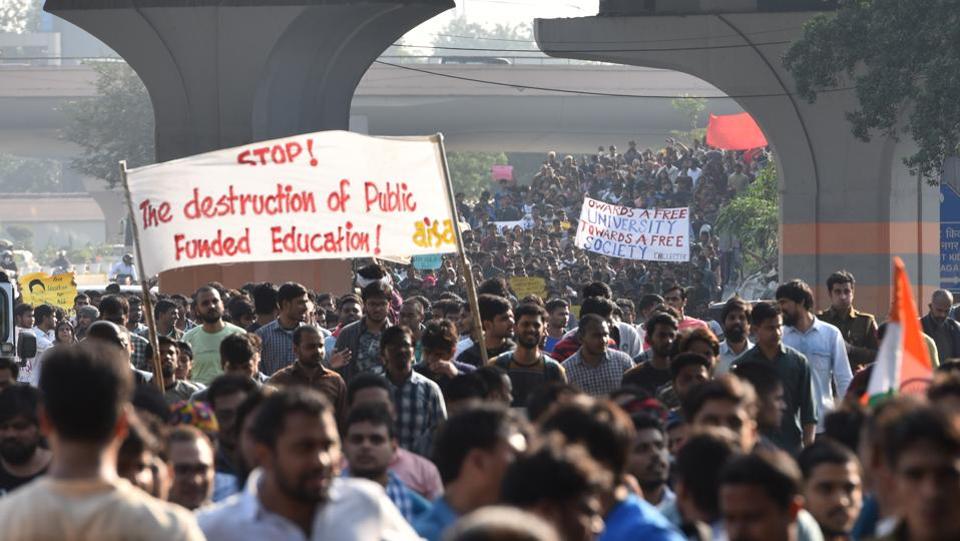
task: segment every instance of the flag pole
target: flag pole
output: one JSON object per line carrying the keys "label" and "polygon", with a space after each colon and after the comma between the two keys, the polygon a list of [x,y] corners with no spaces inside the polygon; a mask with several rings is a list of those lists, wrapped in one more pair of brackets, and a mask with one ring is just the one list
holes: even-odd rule
{"label": "flag pole", "polygon": [[435,137],[439,147],[441,160],[446,183],[446,189],[449,208],[454,221],[453,227],[456,241],[461,270],[465,275],[465,280],[470,308],[483,365],[489,364],[490,359],[485,344],[483,329],[479,309],[477,292],[471,267],[466,255],[460,228],[459,216],[456,203],[444,145],[444,137],[442,133],[437,133]]}
{"label": "flag pole", "polygon": [[165,392],[160,358],[159,353],[158,337],[153,308],[146,275],[145,277],[140,243],[138,226],[127,179],[127,161],[122,159],[119,163],[120,173],[132,227],[135,251],[143,297],[143,305],[149,333],[149,341],[153,354],[150,360],[154,373],[153,381],[161,393]]}

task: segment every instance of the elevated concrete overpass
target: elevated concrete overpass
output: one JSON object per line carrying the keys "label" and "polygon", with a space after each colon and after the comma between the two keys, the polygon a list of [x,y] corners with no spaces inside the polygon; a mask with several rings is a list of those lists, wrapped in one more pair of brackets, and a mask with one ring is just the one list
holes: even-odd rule
{"label": "elevated concrete overpass", "polygon": [[[776,153],[781,180],[781,266],[785,278],[803,278],[817,291],[819,308],[829,303],[824,281],[834,270],[847,269],[857,276],[857,305],[882,317],[889,311],[892,258],[896,254],[905,260],[921,307],[926,304],[933,289],[939,288],[939,192],[909,172],[902,159],[915,151],[913,140],[876,134],[867,143],[854,137],[845,114],[858,108],[857,96],[851,83],[821,94],[815,103],[808,103],[795,94],[795,84],[780,60],[791,43],[801,37],[804,23],[831,4],[813,0],[698,0],[637,2],[606,0],[598,16],[560,19],[538,19],[535,24],[536,40],[549,56],[675,70],[701,78],[732,96],[756,119]],[[638,35],[649,41],[669,40],[669,46],[628,48],[596,45],[600,43],[628,43]]]}
{"label": "elevated concrete overpass", "polygon": [[[671,106],[669,96],[691,95],[716,97],[708,101],[703,121],[709,113],[725,114],[742,111],[739,106],[716,88],[695,77],[675,71],[615,65],[585,64],[505,65],[402,64],[374,63],[361,80],[352,101],[351,128],[375,135],[405,135],[444,132],[448,148],[455,151],[568,152],[584,153],[595,151],[598,144],[621,146],[633,138],[642,146],[659,146],[670,131],[688,126],[688,119]],[[88,66],[0,66],[0,152],[47,157],[70,157],[79,149],[59,138],[58,131],[66,125],[66,117],[57,109],[71,99],[95,96],[96,73]],[[659,96],[654,98],[620,97],[523,88],[529,86],[631,96]],[[497,82],[507,86],[479,83],[469,79]]]}

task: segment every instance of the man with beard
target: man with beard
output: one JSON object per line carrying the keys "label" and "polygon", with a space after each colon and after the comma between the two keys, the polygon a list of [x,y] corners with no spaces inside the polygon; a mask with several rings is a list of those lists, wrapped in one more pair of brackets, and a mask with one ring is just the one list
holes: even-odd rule
{"label": "man with beard", "polygon": [[401,447],[426,457],[432,448],[433,434],[436,429],[447,417],[444,400],[438,384],[413,370],[413,356],[414,346],[412,332],[405,325],[386,329],[381,337],[380,352],[396,415],[397,438]]}
{"label": "man with beard", "polygon": [[364,315],[358,320],[345,326],[340,330],[334,348],[337,353],[346,349],[350,362],[337,370],[347,383],[359,373],[368,373],[383,374],[383,366],[380,360],[380,344],[382,333],[391,326],[388,316],[389,308],[393,293],[392,287],[381,281],[374,281],[361,289]]}
{"label": "man with beard", "polygon": [[[514,329],[515,315],[511,308],[510,302],[506,298],[491,294],[479,294],[478,299],[478,305],[483,331],[483,338],[489,360],[513,349],[517,345],[511,340],[514,336]],[[475,343],[460,354],[455,360],[480,368],[483,364],[479,343]]]}
{"label": "man with beard", "polygon": [[940,365],[948,359],[960,356],[960,323],[949,317],[950,311],[954,300],[951,291],[941,289],[933,292],[928,314],[920,320],[924,334],[932,337],[936,345]]}
{"label": "man with beard", "polygon": [[751,305],[735,295],[725,303],[721,313],[720,321],[723,323],[724,341],[720,343],[719,360],[714,370],[714,375],[719,375],[728,372],[735,361],[754,345],[749,341]]}
{"label": "man with beard", "polygon": [[634,476],[642,489],[643,497],[647,502],[661,510],[675,501],[676,496],[667,485],[670,470],[669,465],[669,457],[664,426],[662,422],[651,414],[643,413],[637,413],[632,416],[633,423],[636,430],[627,465],[627,472]]}
{"label": "man with beard", "polygon": [[424,324],[425,312],[428,307],[424,303],[428,301],[422,301],[418,298],[411,297],[406,299],[400,309],[398,316],[399,324],[407,326],[413,332],[415,345],[415,358],[416,362],[420,362],[422,358],[422,345],[421,340],[424,329]]}
{"label": "man with beard", "polygon": [[143,336],[148,335],[148,328],[143,322],[144,318],[143,311],[143,304],[141,298],[135,295],[129,295],[127,298],[129,309],[126,325],[128,331],[139,336]]}
{"label": "man with beard", "polygon": [[[256,332],[261,338],[261,371],[268,376],[292,364],[295,359],[293,335],[298,328],[306,323],[307,315],[310,302],[306,288],[298,283],[289,282],[280,286],[277,293],[277,298],[279,305],[278,317],[274,320],[259,328]],[[324,330],[320,333],[324,335],[328,332]]]}
{"label": "man with beard", "polygon": [[841,400],[845,395],[853,376],[846,351],[846,345],[840,332],[837,328],[816,318],[812,311],[813,307],[813,293],[809,286],[801,280],[793,280],[782,285],[777,289],[776,297],[782,311],[785,327],[782,340],[784,344],[795,349],[807,357],[814,385],[814,397],[819,409],[819,421],[817,432],[823,432],[825,417],[834,409],[838,396]]}
{"label": "man with beard", "polygon": [[344,472],[344,476],[371,480],[383,486],[387,495],[407,521],[411,523],[430,509],[431,505],[426,499],[412,490],[394,473],[390,469],[390,464],[398,447],[390,411],[386,405],[374,403],[360,404],[351,410],[344,427],[344,454],[349,464],[348,470]]}
{"label": "man with beard", "polygon": [[345,383],[340,375],[336,372],[323,366],[324,349],[323,344],[324,339],[318,327],[311,325],[302,325],[293,332],[292,341],[292,348],[295,358],[294,363],[274,373],[267,383],[275,386],[294,385],[304,385],[309,386],[321,392],[334,405],[336,419],[343,419],[346,413],[346,404],[347,392]]}
{"label": "man with beard", "polygon": [[545,328],[546,312],[542,307],[536,304],[522,304],[515,311],[516,317],[515,332],[517,339],[516,349],[502,354],[495,358],[492,364],[506,371],[511,381],[513,399],[511,407],[526,407],[530,394],[550,382],[567,383],[566,375],[561,365],[541,351],[540,346]]}
{"label": "man with beard", "polygon": [[100,315],[99,309],[95,306],[90,305],[81,307],[77,311],[77,316],[76,335],[78,340],[82,340],[85,336],[89,326],[99,319]]}
{"label": "man with beard", "polygon": [[632,358],[625,353],[608,347],[610,328],[607,322],[596,314],[588,314],[579,319],[578,332],[581,346],[577,353],[565,360],[561,365],[566,373],[569,382],[590,396],[605,396],[619,388],[624,373],[633,367]]}
{"label": "man with beard", "polygon": [[[654,314],[645,324],[647,332],[645,338],[651,349],[633,360],[639,364],[625,373],[622,380],[623,386],[632,385],[638,387],[655,396],[656,390],[671,381],[670,360],[673,344],[676,339],[678,330],[678,321],[668,314],[662,312]],[[649,356],[648,360],[641,360],[648,352]]]}
{"label": "man with beard", "polygon": [[[201,390],[198,385],[178,378],[176,375],[179,353],[176,342],[167,336],[158,335],[159,354],[162,372],[159,376],[163,378],[164,390],[164,399],[168,406],[183,400],[189,400],[193,394]],[[148,345],[146,354],[148,359],[152,359],[153,355],[152,346]],[[158,377],[154,369],[154,377]]]}
{"label": "man with beard", "polygon": [[680,314],[680,318],[678,322],[678,330],[683,331],[698,326],[707,328],[707,324],[703,321],[689,316],[685,314],[685,308],[687,304],[687,291],[680,285],[675,284],[664,290],[663,295],[664,300],[667,305],[673,308]]}
{"label": "man with beard", "polygon": [[235,333],[245,334],[244,329],[222,320],[224,309],[222,300],[217,289],[209,286],[202,286],[196,291],[194,303],[197,316],[202,325],[189,330],[183,335],[183,341],[189,343],[194,353],[194,366],[192,372],[193,380],[204,385],[209,385],[216,376],[222,373],[220,349],[220,344],[225,337]]}
{"label": "man with beard", "polygon": [[829,439],[820,439],[799,454],[798,461],[804,479],[803,484],[804,505],[817,521],[826,541],[847,541],[851,539],[851,532],[863,505],[863,490],[860,464],[855,454],[841,444]]}
{"label": "man with beard", "polygon": [[39,402],[39,392],[32,387],[24,385],[15,385],[0,392],[0,497],[27,483],[46,472],[52,456],[50,451],[39,446],[41,436],[37,416],[37,406]]}
{"label": "man with beard", "polygon": [[365,541],[373,539],[414,540],[418,538],[379,485],[366,480],[338,478],[338,471],[341,460],[341,447],[332,408],[321,394],[309,388],[298,386],[281,390],[265,398],[254,414],[252,430],[256,460],[260,467],[250,474],[244,492],[198,515],[198,520],[208,541],[247,539],[335,539],[339,541]]}
{"label": "man with beard", "polygon": [[[181,320],[181,315],[179,305],[167,299],[163,299],[158,301],[154,307],[154,313],[158,335],[166,336],[176,341],[182,340],[184,332],[177,328],[177,323]],[[148,338],[147,332],[140,335]]]}

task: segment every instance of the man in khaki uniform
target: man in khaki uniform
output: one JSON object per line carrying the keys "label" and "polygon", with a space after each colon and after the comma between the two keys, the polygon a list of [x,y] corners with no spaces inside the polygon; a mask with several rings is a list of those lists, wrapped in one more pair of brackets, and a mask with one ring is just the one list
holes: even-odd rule
{"label": "man in khaki uniform", "polygon": [[874,315],[858,311],[853,308],[855,281],[854,276],[846,270],[840,270],[830,275],[827,280],[827,286],[831,300],[831,308],[817,314],[818,318],[837,327],[841,332],[847,347],[847,352],[851,365],[851,369],[855,372],[875,360],[878,347],[877,324]]}

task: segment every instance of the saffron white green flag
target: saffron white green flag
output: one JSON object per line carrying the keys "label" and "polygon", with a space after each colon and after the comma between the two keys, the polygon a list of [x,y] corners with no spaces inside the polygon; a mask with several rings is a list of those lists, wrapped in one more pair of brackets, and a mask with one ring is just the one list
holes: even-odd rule
{"label": "saffron white green flag", "polygon": [[932,377],[932,365],[927,348],[922,335],[917,308],[914,302],[910,285],[903,261],[898,257],[894,257],[894,270],[893,298],[890,316],[871,374],[867,390],[861,399],[864,404],[874,405],[899,393],[910,394],[924,393]]}

